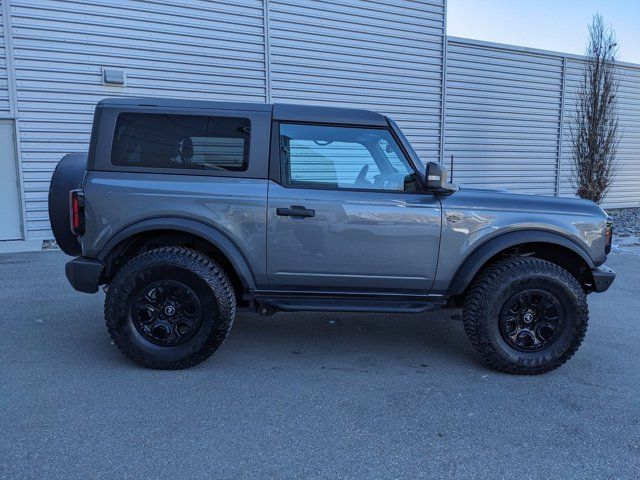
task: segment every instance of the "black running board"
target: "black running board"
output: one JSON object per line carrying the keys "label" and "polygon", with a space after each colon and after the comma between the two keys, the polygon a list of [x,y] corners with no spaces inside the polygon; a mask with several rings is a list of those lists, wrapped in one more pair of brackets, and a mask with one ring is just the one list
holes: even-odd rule
{"label": "black running board", "polygon": [[435,310],[443,307],[446,302],[446,297],[434,295],[414,295],[367,293],[321,292],[307,292],[253,291],[251,295],[253,303],[260,313],[268,314],[277,311],[295,312],[304,311],[347,312],[396,313],[418,313]]}

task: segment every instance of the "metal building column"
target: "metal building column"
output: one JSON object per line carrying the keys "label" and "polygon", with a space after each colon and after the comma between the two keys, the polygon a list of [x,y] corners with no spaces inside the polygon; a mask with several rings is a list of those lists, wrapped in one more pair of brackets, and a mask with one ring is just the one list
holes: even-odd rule
{"label": "metal building column", "polygon": [[564,133],[564,112],[565,106],[567,66],[567,57],[563,56],[562,75],[562,82],[560,102],[559,128],[557,162],[556,177],[556,187],[555,196],[560,196],[561,184],[561,173],[563,149]]}
{"label": "metal building column", "polygon": [[271,69],[270,46],[270,23],[269,0],[263,0],[263,13],[264,31],[265,73],[265,103],[271,103]]}
{"label": "metal building column", "polygon": [[14,64],[13,57],[13,40],[11,22],[10,0],[0,0],[0,6],[2,17],[2,24],[4,35],[4,47],[6,59],[6,69],[8,90],[9,110],[9,114],[11,118],[16,118],[17,114],[17,104],[16,85]]}
{"label": "metal building column", "polygon": [[447,89],[446,87],[447,83],[446,79],[447,65],[447,51],[448,47],[447,26],[447,1],[444,4],[444,27],[443,36],[442,59],[442,76],[441,99],[440,137],[440,149],[438,162],[443,165],[445,164],[444,154],[445,150],[446,103],[446,93]]}
{"label": "metal building column", "polygon": [[9,105],[9,114],[13,121],[13,130],[16,164],[16,179],[18,195],[18,207],[20,211],[21,224],[20,226],[22,239],[27,241],[27,219],[25,201],[24,181],[22,155],[21,140],[17,94],[17,86],[14,57],[13,36],[10,0],[0,0],[0,11],[2,15],[2,23],[4,39],[5,59],[7,74],[7,78]]}

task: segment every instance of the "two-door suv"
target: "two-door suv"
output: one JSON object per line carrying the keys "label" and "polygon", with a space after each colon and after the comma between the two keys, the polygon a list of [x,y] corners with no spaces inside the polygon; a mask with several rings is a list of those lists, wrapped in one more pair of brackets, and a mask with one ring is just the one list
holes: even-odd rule
{"label": "two-door suv", "polygon": [[385,116],[366,110],[275,104],[227,103],[146,99],[108,99],[97,104],[88,155],[70,154],[62,159],[53,176],[49,197],[50,220],[59,246],[75,258],[66,264],[66,275],[76,291],[93,292],[106,285],[105,323],[116,345],[133,361],[152,368],[173,369],[190,367],[210,356],[228,335],[238,307],[251,308],[264,315],[279,311],[422,312],[445,306],[463,307],[464,328],[474,347],[493,368],[512,373],[537,374],[554,369],[572,356],[584,338],[588,320],[587,293],[607,290],[616,275],[604,265],[612,241],[607,215],[594,202],[513,194],[509,192],[460,188],[447,182],[446,173],[437,162],[424,165],[396,124]]}

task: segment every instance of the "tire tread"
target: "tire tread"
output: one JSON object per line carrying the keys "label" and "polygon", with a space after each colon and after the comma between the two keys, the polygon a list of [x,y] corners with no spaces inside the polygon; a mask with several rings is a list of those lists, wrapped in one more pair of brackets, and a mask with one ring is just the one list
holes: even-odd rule
{"label": "tire tread", "polygon": [[[558,368],[572,357],[580,346],[585,336],[588,323],[588,305],[584,291],[579,283],[568,271],[553,263],[534,257],[518,257],[499,260],[487,267],[477,275],[468,289],[464,299],[463,316],[464,329],[473,347],[492,368],[507,373],[526,375],[535,375],[545,373]],[[495,289],[502,283],[515,280],[531,273],[552,277],[566,284],[577,301],[579,321],[574,334],[574,340],[569,348],[561,355],[549,362],[540,361],[525,365],[508,363],[498,351],[488,336],[485,324],[489,320],[486,315],[493,300]]]}
{"label": "tire tread", "polygon": [[[232,284],[223,269],[208,256],[194,249],[170,246],[153,249],[143,253],[130,261],[118,272],[107,292],[104,311],[107,329],[114,343],[123,354],[131,360],[143,366],[154,369],[173,370],[189,368],[209,358],[223,342],[232,327],[236,311],[236,298]],[[202,325],[210,330],[207,334],[207,341],[203,348],[178,361],[164,362],[146,358],[124,341],[118,330],[119,315],[126,307],[128,299],[132,292],[134,277],[151,266],[157,265],[160,261],[188,269],[197,275],[208,284],[212,291],[220,312],[220,317],[214,325]]]}

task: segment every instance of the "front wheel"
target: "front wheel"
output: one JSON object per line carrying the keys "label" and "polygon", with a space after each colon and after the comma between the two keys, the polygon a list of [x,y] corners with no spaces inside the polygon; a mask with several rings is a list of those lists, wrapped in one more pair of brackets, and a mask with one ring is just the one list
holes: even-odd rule
{"label": "front wheel", "polygon": [[585,336],[588,320],[588,306],[585,293],[577,280],[567,271],[555,264],[533,257],[522,257],[502,260],[491,265],[478,275],[469,288],[464,301],[464,328],[472,344],[489,365],[498,370],[518,374],[540,374],[553,370],[567,361],[577,350]]}
{"label": "front wheel", "polygon": [[179,247],[162,247],[144,253],[127,263],[117,274],[107,292],[105,303],[105,316],[107,327],[116,345],[130,359],[146,367],[160,369],[180,369],[192,366],[208,358],[224,341],[233,323],[236,307],[234,290],[225,272],[208,257],[198,251]]}

